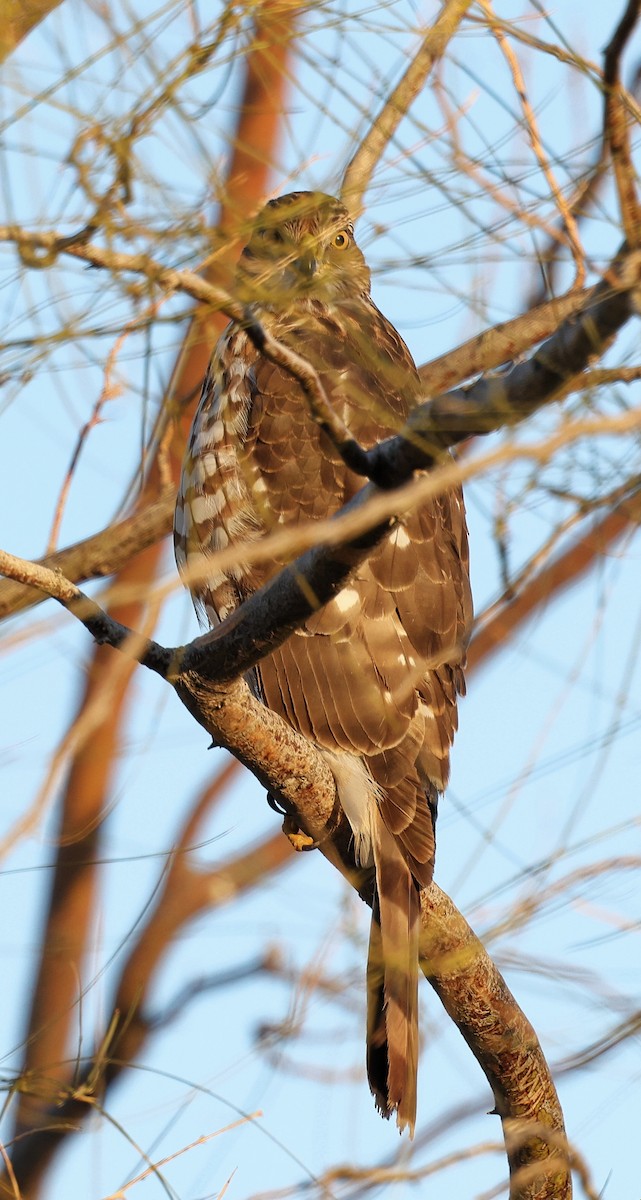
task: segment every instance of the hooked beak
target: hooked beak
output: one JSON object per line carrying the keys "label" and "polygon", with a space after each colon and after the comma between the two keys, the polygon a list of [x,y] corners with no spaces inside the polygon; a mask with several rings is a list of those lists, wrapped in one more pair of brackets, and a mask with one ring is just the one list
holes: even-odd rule
{"label": "hooked beak", "polygon": [[318,264],[316,257],[312,251],[308,250],[300,254],[295,260],[294,264],[297,271],[305,281],[311,281],[317,270]]}

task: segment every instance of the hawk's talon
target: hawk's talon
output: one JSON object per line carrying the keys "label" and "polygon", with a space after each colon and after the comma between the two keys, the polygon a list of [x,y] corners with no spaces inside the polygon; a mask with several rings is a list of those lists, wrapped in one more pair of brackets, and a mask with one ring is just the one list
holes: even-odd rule
{"label": "hawk's talon", "polygon": [[275,796],[269,792],[266,795],[268,806],[275,812],[284,817],[286,816],[286,811],[279,803]]}
{"label": "hawk's talon", "polygon": [[342,815],[342,809],[337,795],[336,796],[332,812],[323,832],[322,838],[314,839],[303,832],[291,816],[285,814],[283,822],[283,831],[297,852],[321,848],[334,835],[340,824]]}
{"label": "hawk's talon", "polygon": [[291,816],[285,814],[282,828],[285,835],[288,839],[293,847],[298,852],[307,851],[317,848],[318,844],[313,838],[303,832]]}

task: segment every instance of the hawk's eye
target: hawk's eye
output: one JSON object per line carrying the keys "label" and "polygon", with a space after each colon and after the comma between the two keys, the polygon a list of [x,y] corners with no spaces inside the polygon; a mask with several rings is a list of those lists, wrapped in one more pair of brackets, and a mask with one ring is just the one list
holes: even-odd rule
{"label": "hawk's eye", "polygon": [[341,230],[334,235],[331,242],[332,247],[340,251],[347,249],[350,244],[350,236],[347,230]]}

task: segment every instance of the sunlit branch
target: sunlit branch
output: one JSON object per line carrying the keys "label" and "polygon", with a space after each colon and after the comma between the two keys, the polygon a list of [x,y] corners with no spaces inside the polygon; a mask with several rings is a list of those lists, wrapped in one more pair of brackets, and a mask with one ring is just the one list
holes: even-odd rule
{"label": "sunlit branch", "polygon": [[488,23],[493,32],[506,60],[512,76],[513,84],[519,98],[523,114],[523,122],[531,147],[553,197],[565,228],[564,240],[570,249],[575,262],[576,271],[573,290],[582,287],[585,279],[585,255],[581,243],[575,218],[559,185],[543,147],[535,114],[527,94],[525,83],[518,59],[512,48],[507,35],[495,18],[490,0],[481,0],[481,5],[488,18]]}
{"label": "sunlit branch", "polygon": [[418,369],[428,394],[434,395],[444,392],[484,372],[491,371],[520,357],[524,352],[551,335],[558,329],[560,323],[579,311],[588,303],[594,292],[594,287],[548,300],[516,317],[485,330],[437,358],[427,362]]}
{"label": "sunlit branch", "polygon": [[62,0],[29,0],[29,4],[21,0],[7,0],[2,12],[2,24],[0,28],[0,63],[5,61],[30,32],[51,12],[59,6]]}
{"label": "sunlit branch", "polygon": [[423,88],[435,63],[443,54],[448,43],[454,35],[471,4],[471,0],[446,0],[437,19],[426,35],[401,80],[374,118],[369,130],[345,170],[340,196],[355,216],[360,213],[363,198],[378,163],[414,100]]}
{"label": "sunlit branch", "polygon": [[[265,586],[253,594],[220,625],[185,646],[170,649],[138,634],[111,617],[67,579],[43,566],[0,551],[0,573],[54,597],[79,620],[99,643],[114,646],[175,685],[192,671],[216,687],[243,674],[274,649],[344,586],[352,572],[385,535],[394,516],[410,511],[430,497],[512,458],[527,458],[544,463],[565,444],[600,434],[625,433],[639,429],[641,415],[634,410],[617,416],[588,421],[565,427],[539,444],[499,450],[471,462],[447,464],[397,489],[381,492],[372,485],[366,487],[332,520],[309,524],[302,532],[284,533],[265,544],[251,543],[234,557],[224,550],[213,560],[217,566],[242,557],[244,562],[272,559],[275,544],[292,547],[305,541],[312,546]],[[418,451],[412,446],[410,453],[413,461]]]}
{"label": "sunlit branch", "polygon": [[[48,556],[37,564],[62,575],[70,582],[77,583],[114,574],[137,553],[154,544],[171,531],[175,504],[175,489],[173,485],[167,495],[82,541]],[[0,582],[0,619],[42,601],[43,593],[12,578]]]}
{"label": "sunlit branch", "polygon": [[623,230],[629,245],[636,248],[641,244],[641,206],[636,185],[636,174],[632,158],[630,139],[630,118],[619,76],[621,55],[638,21],[641,10],[641,0],[628,0],[625,11],[604,53],[604,85],[605,107],[604,137],[609,146],[613,164]]}
{"label": "sunlit branch", "polygon": [[515,581],[513,594],[498,601],[479,621],[468,650],[468,673],[481,666],[499,647],[508,645],[516,632],[540,607],[551,596],[558,597],[565,589],[573,585],[588,572],[599,558],[628,531],[641,524],[641,490],[638,484],[634,490],[627,490],[615,504],[610,497],[608,510],[599,521],[593,521],[587,531],[580,534],[556,557],[531,575],[521,586]]}

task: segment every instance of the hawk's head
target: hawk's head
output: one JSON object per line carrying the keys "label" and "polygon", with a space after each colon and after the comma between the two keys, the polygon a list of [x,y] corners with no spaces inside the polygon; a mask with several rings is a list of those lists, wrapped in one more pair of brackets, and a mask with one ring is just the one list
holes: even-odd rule
{"label": "hawk's head", "polygon": [[329,303],[370,294],[370,272],[354,239],[353,223],[347,210],[341,202],[324,193],[297,191],[270,201],[257,215],[248,244],[243,251],[239,267],[239,277],[244,299],[276,310],[288,307],[295,301],[309,298]]}

